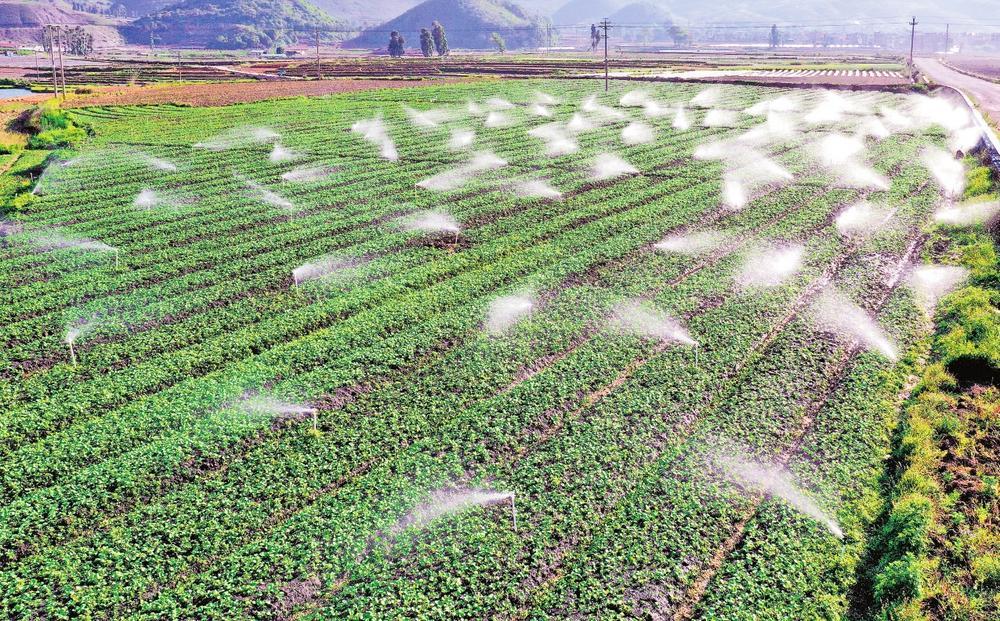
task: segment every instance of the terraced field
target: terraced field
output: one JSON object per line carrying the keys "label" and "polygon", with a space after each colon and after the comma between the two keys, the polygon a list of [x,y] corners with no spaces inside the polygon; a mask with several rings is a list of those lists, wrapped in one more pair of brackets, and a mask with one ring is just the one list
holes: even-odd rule
{"label": "terraced field", "polygon": [[627,83],[589,102],[593,82],[526,81],[397,89],[213,108],[154,106],[78,109],[72,117],[94,131],[82,148],[51,161],[16,232],[0,240],[0,405],[0,616],[11,619],[494,618],[813,619],[846,614],[878,500],[875,496],[903,381],[927,322],[906,275],[920,256],[947,177],[927,169],[925,148],[948,146],[948,132],[919,114],[928,107],[902,95],[664,84],[636,94]]}

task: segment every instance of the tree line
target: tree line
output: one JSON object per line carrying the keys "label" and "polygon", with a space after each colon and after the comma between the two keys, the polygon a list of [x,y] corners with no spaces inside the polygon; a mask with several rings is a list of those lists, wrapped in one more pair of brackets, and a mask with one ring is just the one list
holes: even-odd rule
{"label": "tree line", "polygon": [[[423,56],[431,58],[435,53],[439,56],[446,56],[450,53],[445,29],[439,21],[435,20],[430,29],[421,27],[420,38],[420,46]],[[405,39],[399,31],[391,31],[388,49],[389,55],[394,58],[405,56]]]}

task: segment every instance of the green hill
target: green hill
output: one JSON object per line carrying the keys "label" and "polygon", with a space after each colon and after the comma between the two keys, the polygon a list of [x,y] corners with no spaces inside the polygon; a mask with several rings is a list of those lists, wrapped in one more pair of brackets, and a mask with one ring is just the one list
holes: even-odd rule
{"label": "green hill", "polygon": [[409,48],[418,46],[420,28],[431,26],[433,21],[438,20],[445,26],[450,48],[487,49],[492,47],[490,32],[496,32],[503,36],[509,49],[534,47],[544,43],[546,31],[544,19],[531,13],[514,3],[506,0],[428,0],[395,18],[376,27],[345,43],[345,47],[360,47],[381,48],[387,44],[389,31],[399,31],[405,38]]}
{"label": "green hill", "polygon": [[615,13],[624,3],[620,0],[571,0],[553,13],[552,18],[554,24],[566,25],[587,24],[596,22]]}
{"label": "green hill", "polygon": [[295,42],[299,33],[308,33],[317,27],[335,28],[344,25],[305,0],[184,0],[138,20],[123,30],[127,39],[139,43],[148,43],[152,32],[159,43],[168,45],[175,44],[194,45],[226,49],[265,48],[278,44]]}

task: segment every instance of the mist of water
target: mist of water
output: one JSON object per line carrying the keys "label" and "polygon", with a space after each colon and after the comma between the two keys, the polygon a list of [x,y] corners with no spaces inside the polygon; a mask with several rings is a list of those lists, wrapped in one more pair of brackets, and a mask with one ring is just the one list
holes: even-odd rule
{"label": "mist of water", "polygon": [[868,116],[862,120],[857,130],[857,134],[860,138],[871,137],[880,140],[889,137],[892,133],[888,127],[876,116]]}
{"label": "mist of water", "polygon": [[604,153],[597,156],[594,161],[591,171],[591,178],[596,181],[601,181],[638,173],[638,169],[633,166],[620,157],[616,155],[608,153]]}
{"label": "mist of water", "polygon": [[451,111],[445,110],[431,110],[419,111],[404,105],[404,111],[412,125],[419,129],[431,129],[438,128],[443,123],[453,119],[454,115]]}
{"label": "mist of water", "polygon": [[813,315],[818,327],[844,338],[855,340],[869,350],[877,351],[890,360],[894,361],[898,359],[898,348],[872,317],[867,312],[838,291],[831,287],[824,291],[814,304]]}
{"label": "mist of water", "polygon": [[494,110],[509,110],[515,107],[512,103],[502,98],[496,97],[492,97],[487,100],[486,103],[487,108]]}
{"label": "mist of water", "polygon": [[775,287],[781,285],[801,269],[805,249],[802,245],[792,244],[788,245],[766,248],[758,248],[750,252],[744,261],[736,277],[737,284],[744,289]]}
{"label": "mist of water", "polygon": [[911,119],[894,108],[883,105],[879,107],[879,113],[886,123],[897,130],[904,130],[909,128],[914,124]]}
{"label": "mist of water", "polygon": [[110,252],[115,254],[115,259],[117,264],[118,249],[99,241],[84,237],[77,238],[65,236],[60,232],[52,229],[34,232],[31,236],[32,244],[41,251],[48,251],[58,249],[70,249],[97,252]]}
{"label": "mist of water", "polygon": [[541,104],[533,104],[529,106],[528,110],[531,115],[543,118],[550,118],[553,116],[553,112],[547,107]]}
{"label": "mist of water", "polygon": [[145,165],[155,170],[166,172],[175,172],[179,169],[175,164],[165,159],[153,156],[143,153],[138,153],[137,156]]}
{"label": "mist of water", "polygon": [[455,129],[451,131],[451,136],[448,143],[448,148],[453,151],[460,151],[465,150],[471,147],[475,140],[475,134],[472,130],[462,129]]}
{"label": "mist of water", "polygon": [[89,318],[83,318],[72,321],[66,326],[64,334],[64,341],[68,347],[72,365],[76,367],[77,361],[75,347],[77,341],[95,330],[99,324],[99,317],[93,316]]}
{"label": "mist of water", "polygon": [[469,115],[477,117],[485,115],[485,110],[480,105],[470,100],[467,104],[466,108]]}
{"label": "mist of water", "polygon": [[846,98],[831,91],[825,92],[823,100],[803,118],[807,123],[814,124],[824,124],[839,123],[843,120],[846,113],[854,109],[854,107]]}
{"label": "mist of water", "polygon": [[574,113],[566,125],[567,130],[573,133],[581,133],[595,129],[595,124],[591,122],[588,118],[578,113]]}
{"label": "mist of water", "polygon": [[224,150],[238,147],[249,144],[270,142],[279,138],[279,134],[270,128],[262,127],[237,127],[206,141],[195,143],[193,147],[211,150]]}
{"label": "mist of water", "polygon": [[630,299],[618,303],[612,307],[609,319],[609,324],[613,329],[647,338],[694,347],[698,346],[697,342],[683,326],[675,319],[665,313],[654,308],[647,302],[637,299]]}
{"label": "mist of water", "polygon": [[553,96],[547,93],[539,91],[534,92],[534,102],[540,105],[547,106],[557,105],[559,102],[559,100]]}
{"label": "mist of water", "polygon": [[268,189],[259,183],[243,175],[237,175],[233,176],[245,185],[249,191],[251,197],[264,203],[269,205],[287,210],[294,210],[295,206],[290,200]]}
{"label": "mist of water", "polygon": [[732,127],[736,125],[738,121],[738,115],[735,111],[720,109],[712,109],[707,112],[703,118],[702,125],[706,127]]}
{"label": "mist of water", "polygon": [[954,104],[946,98],[920,95],[914,95],[909,99],[911,115],[922,125],[938,125],[950,132],[957,131],[968,126],[972,123],[972,119],[967,109],[963,106]]}
{"label": "mist of water", "polygon": [[846,237],[865,236],[876,232],[884,226],[893,215],[893,211],[881,206],[874,205],[866,201],[863,201],[850,206],[838,215],[835,221],[835,225],[841,235]]}
{"label": "mist of water", "polygon": [[677,107],[672,125],[673,128],[683,131],[690,129],[691,123],[683,106],[678,105]]}
{"label": "mist of water", "polygon": [[240,409],[247,414],[264,418],[282,420],[293,418],[301,418],[311,415],[315,417],[317,409],[308,405],[288,402],[273,397],[262,395],[247,395],[240,401]]}
{"label": "mist of water", "polygon": [[655,133],[653,128],[645,123],[636,121],[631,123],[622,130],[622,139],[625,144],[631,146],[635,145],[652,143],[655,139]]}
{"label": "mist of water", "polygon": [[523,293],[496,298],[491,302],[485,324],[486,331],[492,335],[501,335],[525,318],[533,311],[535,304],[533,296],[527,293]]}
{"label": "mist of water", "polygon": [[940,186],[944,196],[951,198],[959,197],[964,193],[966,180],[965,168],[962,162],[954,158],[951,154],[934,147],[926,147],[921,154],[921,160],[937,181]]}
{"label": "mist of water", "polygon": [[852,137],[837,133],[831,133],[819,141],[814,147],[814,152],[821,163],[828,167],[837,176],[840,183],[848,187],[887,190],[890,186],[889,180],[868,165],[861,162],[861,157],[865,150],[864,142],[856,136]]}
{"label": "mist of water", "polygon": [[514,492],[477,489],[458,489],[454,490],[440,490],[432,493],[429,499],[401,519],[392,529],[393,534],[397,534],[407,528],[422,528],[439,519],[462,512],[475,507],[482,507],[510,502],[512,509],[514,527],[516,531],[516,509],[514,509]]}
{"label": "mist of water", "polygon": [[328,166],[306,166],[304,167],[298,167],[282,174],[281,179],[286,182],[297,183],[307,183],[319,181],[339,171],[336,167]]}
{"label": "mist of water", "polygon": [[710,456],[710,463],[719,468],[733,481],[749,491],[757,491],[782,500],[793,508],[821,524],[837,538],[843,538],[843,533],[837,522],[817,505],[795,482],[793,475],[780,465],[767,465],[751,461],[745,457],[731,454],[716,453]]}
{"label": "mist of water", "polygon": [[585,99],[581,106],[581,110],[589,114],[597,116],[606,122],[618,121],[626,118],[626,115],[621,111],[599,103],[596,96],[592,95]]}
{"label": "mist of water", "polygon": [[721,232],[713,231],[702,231],[692,233],[672,235],[666,237],[654,245],[655,249],[661,252],[697,256],[704,255],[719,249],[729,237]]}
{"label": "mist of water", "polygon": [[643,107],[643,113],[647,118],[654,119],[665,117],[671,113],[671,110],[654,100],[651,99],[645,103]]}
{"label": "mist of water", "polygon": [[737,140],[747,143],[756,144],[762,144],[794,138],[798,132],[795,121],[790,115],[779,112],[769,112],[767,116],[765,122],[754,127],[739,136]]}
{"label": "mist of water", "polygon": [[388,134],[385,124],[380,116],[376,116],[375,118],[366,120],[359,120],[352,125],[352,132],[360,134],[365,140],[379,147],[381,157],[390,161],[398,161],[399,157],[398,151],[395,144]]}
{"label": "mist of water", "polygon": [[795,111],[798,107],[798,102],[791,98],[786,96],[780,96],[773,99],[761,101],[746,109],[745,112],[750,115],[755,116],[767,115],[773,113],[783,113]]}
{"label": "mist of water", "polygon": [[301,158],[301,155],[285,147],[279,143],[276,143],[269,155],[269,161],[273,163],[282,163],[296,160]]}
{"label": "mist of water", "polygon": [[133,201],[133,206],[138,209],[143,210],[152,210],[160,204],[161,200],[155,191],[146,187],[139,193]]}
{"label": "mist of water", "polygon": [[295,268],[292,273],[294,285],[299,285],[305,282],[323,279],[333,276],[341,274],[348,270],[358,267],[359,263],[357,260],[341,257],[331,256],[318,259]]}
{"label": "mist of water", "polygon": [[941,298],[957,288],[968,279],[969,274],[968,270],[960,266],[938,265],[922,265],[915,268],[908,277],[907,281],[910,287],[916,292],[918,300],[927,311],[931,311]]}
{"label": "mist of water", "polygon": [[521,197],[526,198],[540,198],[550,200],[561,200],[563,195],[560,191],[553,187],[548,182],[541,180],[529,180],[517,183],[513,186],[516,194]]}
{"label": "mist of water", "polygon": [[731,171],[724,174],[723,179],[723,184],[722,197],[724,205],[733,210],[739,210],[746,206],[749,201],[749,196],[745,185],[738,175]]}
{"label": "mist of water", "polygon": [[450,214],[443,211],[427,210],[401,218],[398,225],[404,230],[413,232],[434,233],[451,233],[458,234],[461,229],[459,222]]}
{"label": "mist of water", "polygon": [[619,101],[619,105],[623,107],[644,107],[650,99],[650,96],[648,92],[641,90],[633,90],[623,95]]}
{"label": "mist of water", "polygon": [[700,92],[691,100],[690,105],[694,107],[707,108],[714,106],[719,101],[721,94],[721,90],[717,87],[709,87]]}
{"label": "mist of water", "polygon": [[417,183],[417,187],[437,191],[450,191],[462,186],[474,177],[483,172],[500,168],[508,165],[507,161],[490,152],[480,152],[473,155],[468,162],[451,170],[443,172]]}
{"label": "mist of water", "polygon": [[863,142],[857,138],[837,133],[831,133],[820,140],[816,147],[816,152],[819,158],[826,166],[833,167],[841,166],[853,161],[864,152],[865,146]]}
{"label": "mist of water", "polygon": [[529,135],[545,142],[545,152],[548,157],[557,157],[567,155],[576,152],[579,148],[578,143],[565,131],[561,125],[555,123],[551,123],[534,128],[528,132]]}
{"label": "mist of water", "polygon": [[971,151],[977,147],[984,137],[983,131],[977,126],[971,126],[955,131],[949,140],[949,146],[953,152],[961,151],[963,154]]}
{"label": "mist of water", "polygon": [[21,233],[23,229],[23,225],[18,222],[0,219],[0,238],[9,237]]}
{"label": "mist of water", "polygon": [[513,125],[513,120],[504,112],[497,110],[493,110],[488,113],[484,123],[487,128],[504,128]]}
{"label": "mist of water", "polygon": [[965,205],[949,205],[938,210],[934,216],[935,221],[946,226],[965,227],[980,224],[987,222],[1000,212],[1000,202],[985,202]]}

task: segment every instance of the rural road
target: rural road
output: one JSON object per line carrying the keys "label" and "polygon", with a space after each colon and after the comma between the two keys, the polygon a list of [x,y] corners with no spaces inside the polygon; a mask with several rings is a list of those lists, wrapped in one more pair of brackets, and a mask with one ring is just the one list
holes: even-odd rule
{"label": "rural road", "polygon": [[984,115],[988,115],[994,127],[1000,126],[1000,85],[964,74],[947,67],[934,58],[918,58],[914,60],[918,69],[935,82],[961,90],[979,106]]}

